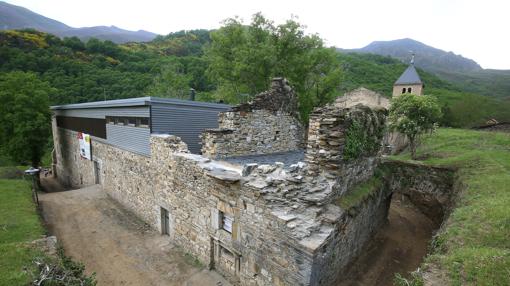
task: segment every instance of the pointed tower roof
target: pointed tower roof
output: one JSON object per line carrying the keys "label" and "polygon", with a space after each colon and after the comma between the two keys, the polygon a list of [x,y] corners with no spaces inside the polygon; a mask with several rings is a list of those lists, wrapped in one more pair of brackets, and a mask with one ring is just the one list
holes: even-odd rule
{"label": "pointed tower roof", "polygon": [[410,64],[409,66],[402,74],[394,84],[395,85],[400,85],[419,84],[423,84],[423,83],[414,66],[414,64]]}
{"label": "pointed tower roof", "polygon": [[408,67],[402,74],[394,84],[395,85],[408,85],[419,84],[423,84],[423,83],[414,66],[414,63],[415,55],[413,52],[412,55],[409,66]]}

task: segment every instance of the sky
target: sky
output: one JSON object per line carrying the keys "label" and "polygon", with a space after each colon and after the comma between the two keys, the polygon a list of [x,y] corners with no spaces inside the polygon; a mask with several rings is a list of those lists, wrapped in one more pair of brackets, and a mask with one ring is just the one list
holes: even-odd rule
{"label": "sky", "polygon": [[312,0],[305,1],[267,0],[192,0],[166,1],[146,0],[142,1],[92,0],[73,1],[69,0],[6,0],[12,4],[22,6],[45,16],[59,21],[73,27],[81,27],[103,25],[113,25],[130,30],[145,30],[160,34],[200,28],[211,29],[220,27],[222,20],[239,15],[248,24],[253,13],[260,12],[278,24],[296,15],[299,22],[307,27],[306,32],[319,34],[328,45],[344,48],[360,48],[373,41],[411,38],[440,49],[453,52],[476,61],[484,68],[501,69],[510,69],[510,1],[506,0],[365,0],[336,1]]}

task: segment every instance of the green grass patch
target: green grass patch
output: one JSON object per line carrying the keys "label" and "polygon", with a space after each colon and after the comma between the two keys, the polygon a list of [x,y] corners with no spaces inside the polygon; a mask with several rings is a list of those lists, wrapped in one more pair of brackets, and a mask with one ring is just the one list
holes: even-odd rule
{"label": "green grass patch", "polygon": [[46,232],[42,226],[31,196],[31,190],[29,182],[21,180],[10,180],[0,179],[0,281],[0,285],[24,285],[28,283],[33,276],[31,275],[35,270],[34,259],[42,255],[39,251],[29,246],[27,243],[42,236]]}
{"label": "green grass patch", "polygon": [[[457,175],[463,187],[459,195],[456,207],[452,212],[444,227],[435,240],[435,247],[427,261],[438,264],[440,269],[447,272],[453,285],[510,285],[510,134],[456,129],[439,129],[436,133],[425,138],[418,150],[418,156],[425,158],[424,163],[441,166],[453,166],[458,168]],[[410,160],[410,154],[403,154],[393,157],[400,160]]]}
{"label": "green grass patch", "polygon": [[187,264],[191,265],[198,268],[202,268],[204,267],[203,265],[197,257],[190,253],[186,252],[184,255],[184,258]]}
{"label": "green grass patch", "polygon": [[42,226],[35,208],[31,195],[31,190],[29,182],[21,180],[6,180],[0,179],[0,244],[29,241],[40,238],[45,232]]}
{"label": "green grass patch", "polygon": [[358,185],[346,194],[335,200],[335,204],[346,210],[356,206],[367,198],[381,187],[382,183],[381,179],[377,176],[373,176],[373,177],[366,181]]}
{"label": "green grass patch", "polygon": [[0,169],[0,179],[22,179],[24,175],[24,171],[28,169],[30,167],[26,166],[1,166]]}

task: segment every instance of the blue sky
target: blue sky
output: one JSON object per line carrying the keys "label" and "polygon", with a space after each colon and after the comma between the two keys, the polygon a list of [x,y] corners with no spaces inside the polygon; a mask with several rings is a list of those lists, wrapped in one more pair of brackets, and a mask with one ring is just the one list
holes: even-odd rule
{"label": "blue sky", "polygon": [[162,34],[185,29],[205,28],[209,29],[219,27],[222,20],[238,15],[248,23],[253,13],[260,12],[277,23],[282,22],[294,15],[298,17],[299,22],[306,25],[308,33],[318,33],[328,44],[343,48],[356,48],[364,46],[375,40],[390,40],[408,37],[447,51],[451,51],[475,60],[485,68],[510,69],[510,31],[510,1],[502,0],[429,0],[425,1],[401,0],[300,1],[256,0],[247,1],[237,0],[217,0],[157,1],[153,0],[137,1],[121,1],[91,0],[84,1],[40,0],[7,0],[7,2],[24,7],[74,27],[105,25],[114,25],[125,29],[136,30],[142,29]]}

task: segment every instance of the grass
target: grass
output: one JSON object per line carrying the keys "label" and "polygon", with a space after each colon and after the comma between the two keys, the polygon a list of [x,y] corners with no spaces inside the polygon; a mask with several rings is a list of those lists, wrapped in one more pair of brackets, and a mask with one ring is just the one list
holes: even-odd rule
{"label": "grass", "polygon": [[26,166],[0,166],[0,179],[22,179],[24,174],[24,171],[28,169],[30,167]]}
{"label": "grass", "polygon": [[[510,134],[454,129],[441,129],[436,133],[425,138],[418,150],[418,156],[425,158],[424,163],[439,166],[452,166],[458,168],[457,175],[458,181],[462,186],[455,208],[434,241],[432,251],[426,262],[435,264],[448,275],[452,285],[510,285]],[[409,153],[393,157],[400,160],[410,160]]]}
{"label": "grass", "polygon": [[32,261],[36,257],[41,257],[40,251],[29,246],[27,242],[40,238],[45,232],[40,221],[33,202],[32,203],[30,184],[22,180],[10,180],[0,179],[0,281],[0,285],[24,285],[28,283],[31,277],[30,272],[35,270],[35,266]]}
{"label": "grass", "polygon": [[382,183],[380,178],[374,176],[367,181],[358,185],[351,191],[337,199],[334,204],[336,204],[345,210],[347,210],[357,205],[371,195],[375,191],[379,189]]}
{"label": "grass", "polygon": [[199,268],[203,268],[204,266],[197,257],[190,253],[186,252],[184,255],[184,259],[186,263],[193,266],[194,267]]}

